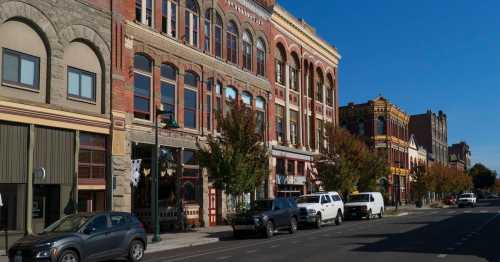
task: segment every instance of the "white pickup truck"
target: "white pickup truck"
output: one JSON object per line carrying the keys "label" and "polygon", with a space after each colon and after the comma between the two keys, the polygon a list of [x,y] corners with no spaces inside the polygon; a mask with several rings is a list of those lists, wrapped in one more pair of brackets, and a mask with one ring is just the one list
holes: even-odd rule
{"label": "white pickup truck", "polygon": [[464,207],[466,206],[475,207],[477,199],[475,194],[473,193],[464,193],[460,195],[459,195],[458,199],[457,204],[459,207]]}
{"label": "white pickup truck", "polygon": [[344,204],[340,195],[336,192],[322,192],[300,196],[297,200],[297,202],[299,209],[299,225],[313,224],[317,228],[321,227],[324,222],[335,222],[336,225],[340,225],[343,220],[344,208]]}

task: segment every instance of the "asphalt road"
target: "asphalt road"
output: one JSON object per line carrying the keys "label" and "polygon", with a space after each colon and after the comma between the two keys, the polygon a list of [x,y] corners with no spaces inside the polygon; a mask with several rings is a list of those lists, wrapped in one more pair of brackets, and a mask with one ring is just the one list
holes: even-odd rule
{"label": "asphalt road", "polygon": [[310,229],[302,230],[296,234],[292,235],[286,233],[280,234],[270,239],[252,238],[236,240],[228,236],[217,243],[150,254],[146,255],[145,262],[160,262],[187,261],[192,262],[239,261],[284,261],[288,262],[297,261],[363,261],[378,262],[449,261],[472,262],[481,261],[500,262],[500,200],[480,202],[476,208],[461,208],[422,210],[411,213],[407,216],[386,218],[368,221],[348,221],[340,226],[326,226],[319,230]]}

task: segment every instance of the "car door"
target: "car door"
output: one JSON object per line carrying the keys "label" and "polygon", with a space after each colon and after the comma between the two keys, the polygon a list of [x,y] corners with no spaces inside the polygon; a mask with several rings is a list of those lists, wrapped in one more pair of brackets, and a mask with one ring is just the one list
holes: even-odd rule
{"label": "car door", "polygon": [[369,209],[371,209],[372,213],[373,214],[377,214],[379,213],[379,209],[375,200],[375,199],[372,194],[369,194]]}
{"label": "car door", "polygon": [[334,210],[334,216],[336,217],[339,210],[341,210],[343,213],[343,205],[340,197],[336,194],[332,194],[331,197],[333,202]]}
{"label": "car door", "polygon": [[322,195],[321,196],[321,202],[323,217],[324,220],[327,220],[332,219],[334,214],[333,213],[332,202],[330,196],[326,194]]}
{"label": "car door", "polygon": [[129,233],[131,229],[131,222],[128,216],[124,214],[118,213],[111,213],[110,216],[111,228],[109,237],[112,244],[112,249],[113,253],[118,254],[124,254],[127,250],[129,239]]}
{"label": "car door", "polygon": [[275,227],[283,227],[287,225],[288,225],[288,205],[285,201],[287,200],[281,198],[277,198],[274,202],[274,215]]}
{"label": "car door", "polygon": [[83,246],[85,254],[87,254],[88,260],[92,261],[100,259],[106,257],[106,253],[112,249],[112,244],[110,240],[110,236],[108,216],[106,214],[102,214],[95,217],[88,223],[83,232],[87,237]]}

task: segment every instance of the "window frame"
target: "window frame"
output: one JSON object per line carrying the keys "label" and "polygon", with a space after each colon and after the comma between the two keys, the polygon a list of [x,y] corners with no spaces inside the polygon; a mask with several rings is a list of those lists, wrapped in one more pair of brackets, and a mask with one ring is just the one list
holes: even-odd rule
{"label": "window frame", "polygon": [[[196,73],[192,72],[188,72],[184,75],[191,74],[196,78],[196,85],[198,86],[193,86],[186,83],[185,77],[184,80],[184,109],[183,107],[184,113],[184,128],[186,128],[196,130],[198,127],[198,119],[197,112],[199,103],[198,102],[198,87],[200,83],[199,77]],[[187,103],[185,101],[187,92],[193,92],[195,95],[195,106],[194,108],[190,107],[187,107]],[[194,127],[190,126],[186,126],[186,111],[193,112],[194,114]]]}
{"label": "window frame", "polygon": [[[162,29],[161,27],[162,32],[170,37],[175,38],[177,38],[177,31],[178,33],[177,27],[178,25],[177,20],[179,16],[178,15],[179,8],[178,7],[178,2],[175,0],[161,0],[162,2]],[[174,6],[175,6],[175,10],[172,10]]]}
{"label": "window frame", "polygon": [[[81,162],[79,157],[78,164],[78,179],[106,179],[107,173],[106,166],[107,168],[107,153],[106,146],[107,140],[105,136],[103,135],[89,133],[81,133],[79,139],[81,139],[82,135],[94,136],[101,136],[104,140],[104,145],[92,144],[88,144],[80,143],[79,150],[79,156],[82,150],[90,152],[89,158],[89,162]],[[95,163],[93,160],[94,152],[104,152],[104,163]],[[98,167],[103,169],[104,173],[102,177],[95,177],[93,174],[93,167]],[[87,167],[89,170],[89,177],[80,177],[81,173],[80,171],[80,167]]]}
{"label": "window frame", "polygon": [[223,44],[224,28],[222,19],[219,14],[220,13],[216,12],[216,15],[214,27],[214,53],[215,57],[222,59],[223,57]]}
{"label": "window frame", "polygon": [[[4,47],[2,50],[2,72],[1,81],[2,85],[8,85],[6,86],[25,88],[32,91],[40,91],[40,58],[35,56],[31,55]],[[18,81],[16,82],[9,80],[4,79],[4,75],[6,71],[5,54],[17,57],[18,65],[17,71],[18,75]],[[33,82],[33,86],[27,84],[21,83],[21,62],[23,59],[29,61],[34,62],[35,66],[34,71]]]}
{"label": "window frame", "polygon": [[204,23],[204,51],[207,53],[211,54],[212,52],[212,42],[211,44],[212,38],[212,33],[213,15],[213,11],[212,9],[208,9],[205,14]]}
{"label": "window frame", "polygon": [[[226,43],[227,49],[227,61],[233,64],[237,65],[238,63],[238,59],[239,47],[238,43],[239,35],[238,27],[234,21],[230,21],[226,31],[227,37]],[[235,29],[232,32],[231,29]],[[234,48],[233,50],[233,46],[234,44]]]}
{"label": "window frame", "polygon": [[[73,99],[83,100],[85,101],[96,102],[96,94],[97,74],[89,71],[84,70],[74,67],[68,65],[67,68],[67,94],[68,98]],[[82,91],[81,78],[82,75],[90,76],[92,79],[92,97],[90,98],[85,97],[81,96]],[[70,73],[74,73],[78,74],[79,78],[79,91],[80,95],[78,95],[70,94],[69,89],[70,91],[69,84],[69,77]]]}
{"label": "window frame", "polygon": [[[152,103],[153,75],[153,71],[154,65],[152,60],[143,54],[135,54],[134,56],[134,60],[135,60],[135,56],[142,56],[150,62],[150,65],[149,72],[136,67],[135,66],[135,62],[134,63],[134,67],[133,71],[134,75],[134,80],[133,93],[134,101],[133,105],[134,119],[142,120],[147,121],[152,121]],[[140,76],[148,77],[150,81],[149,86],[149,97],[142,96],[135,93],[135,75],[142,75]],[[149,112],[136,110],[135,103],[136,97],[140,99],[146,100],[147,98],[149,101]],[[144,114],[147,118],[136,117],[136,112],[140,114]]]}
{"label": "window frame", "polygon": [[243,31],[242,44],[243,68],[249,71],[253,71],[253,38],[251,34],[248,30]]}
{"label": "window frame", "polygon": [[185,22],[184,20],[185,27],[184,38],[184,42],[189,45],[198,48],[199,46],[199,37],[200,15],[200,8],[196,2],[195,0],[187,0],[190,1],[194,1],[193,3],[195,6],[197,10],[193,10],[189,8],[187,3],[186,1],[185,16],[184,15]]}
{"label": "window frame", "polygon": [[[154,27],[154,14],[155,0],[150,0],[151,4],[151,8],[148,12],[148,0],[136,0],[135,3],[135,20],[140,23],[149,27]],[[139,20],[138,17],[138,8],[141,12]],[[150,19],[148,21],[148,15]]]}
{"label": "window frame", "polygon": [[[173,110],[172,112],[166,112],[166,114],[161,116],[164,119],[173,119],[175,120],[177,116],[176,111],[177,113],[177,97],[178,83],[177,85],[178,77],[178,72],[176,67],[172,65],[168,64],[162,64],[161,67],[167,66],[167,67],[171,67],[175,72],[175,79],[172,79],[167,76],[164,76],[160,71],[160,102],[164,107],[164,111],[165,110],[170,106],[174,109]],[[162,84],[164,83],[168,85],[172,85],[174,90],[173,95],[173,103],[171,104],[167,102],[169,101],[163,100],[162,85]],[[161,72],[161,68],[160,69]]]}

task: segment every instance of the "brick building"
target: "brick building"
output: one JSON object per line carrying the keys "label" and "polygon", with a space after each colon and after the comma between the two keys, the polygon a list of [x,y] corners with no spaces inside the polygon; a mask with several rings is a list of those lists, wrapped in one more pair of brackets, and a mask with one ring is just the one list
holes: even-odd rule
{"label": "brick building", "polygon": [[449,159],[449,163],[450,167],[454,167],[458,170],[465,171],[471,168],[471,152],[469,146],[465,141],[461,141],[461,142],[454,144],[451,145],[448,149]]}
{"label": "brick building", "polygon": [[[113,209],[131,211],[148,218],[151,199],[151,158],[153,150],[156,109],[161,104],[170,112],[167,117],[176,120],[181,128],[160,130],[159,139],[162,152],[170,152],[174,157],[170,166],[162,167],[160,179],[160,207],[167,216],[173,215],[179,190],[190,220],[207,225],[214,225],[222,222],[231,203],[224,193],[214,189],[209,174],[199,168],[195,159],[196,141],[202,143],[208,134],[218,135],[214,110],[227,111],[229,100],[244,103],[257,110],[259,126],[274,156],[270,161],[273,170],[265,184],[257,193],[259,197],[270,197],[280,194],[300,194],[306,191],[306,174],[312,173],[311,158],[318,151],[323,121],[336,121],[337,65],[340,58],[336,50],[319,38],[309,26],[290,15],[272,1],[228,0],[169,0],[161,1],[139,0],[113,1],[113,77],[112,124],[113,146],[112,151],[113,175],[116,185],[113,195]],[[133,159],[142,159],[138,186],[130,186],[130,164]],[[310,98],[304,96],[309,89]]]}
{"label": "brick building", "polygon": [[350,103],[346,106],[340,107],[340,125],[355,134],[365,139],[369,147],[378,153],[387,157],[387,162],[390,166],[391,173],[387,178],[387,193],[390,202],[394,203],[398,200],[402,203],[406,202],[409,197],[409,157],[408,153],[409,145],[409,135],[408,131],[409,115],[383,97],[379,97],[375,99],[362,104],[356,104]]}
{"label": "brick building", "polygon": [[410,118],[410,133],[414,134],[416,139],[428,152],[428,160],[429,164],[435,163],[439,163],[444,165],[448,165],[448,143],[447,116],[441,110],[437,114],[429,110],[425,114],[412,115]]}
{"label": "brick building", "polygon": [[[84,0],[49,1],[41,0],[0,0],[0,130],[0,190],[4,204],[1,225],[6,225],[12,236],[31,230],[38,233],[46,226],[73,210],[88,211],[103,210],[109,207],[109,170],[110,166],[108,145],[109,140],[111,107],[110,103],[111,83],[111,13],[108,1]],[[43,173],[44,169],[46,178],[34,180],[32,205],[26,205],[27,185],[34,173]],[[13,243],[15,238],[10,238],[9,243]]]}

